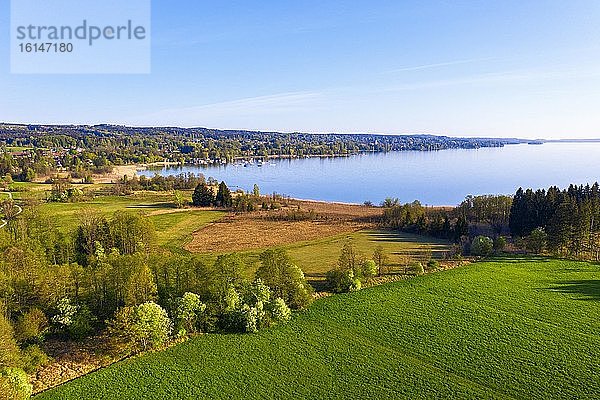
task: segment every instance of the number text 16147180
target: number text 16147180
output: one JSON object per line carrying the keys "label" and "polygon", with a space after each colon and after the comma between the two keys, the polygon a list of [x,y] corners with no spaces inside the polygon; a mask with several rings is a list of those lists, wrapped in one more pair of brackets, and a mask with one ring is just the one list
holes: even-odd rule
{"label": "number text 16147180", "polygon": [[25,53],[69,53],[73,52],[73,43],[61,43],[43,42],[41,43],[19,43],[19,48],[20,52]]}

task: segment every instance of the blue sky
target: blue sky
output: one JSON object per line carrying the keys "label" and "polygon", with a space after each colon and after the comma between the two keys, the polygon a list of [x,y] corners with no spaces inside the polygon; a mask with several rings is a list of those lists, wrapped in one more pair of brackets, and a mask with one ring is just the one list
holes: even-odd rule
{"label": "blue sky", "polygon": [[428,133],[458,136],[557,137],[600,137],[600,1],[580,1],[270,1],[152,1],[152,73],[143,75],[10,75],[9,44],[10,3],[0,0],[0,53],[5,55],[0,64],[0,121],[30,123],[115,123],[135,125],[205,126],[218,128],[321,132]]}

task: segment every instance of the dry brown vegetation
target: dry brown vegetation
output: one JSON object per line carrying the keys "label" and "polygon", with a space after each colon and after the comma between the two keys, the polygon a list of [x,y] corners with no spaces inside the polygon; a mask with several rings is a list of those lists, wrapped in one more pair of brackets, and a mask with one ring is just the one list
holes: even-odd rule
{"label": "dry brown vegetation", "polygon": [[94,337],[81,343],[69,341],[48,340],[44,345],[44,351],[51,357],[51,361],[46,365],[40,368],[31,378],[31,382],[33,386],[33,393],[36,394],[53,387],[98,369],[112,364],[116,359],[102,353],[106,340],[100,337]]}
{"label": "dry brown vegetation", "polygon": [[[267,211],[260,211],[236,215],[232,214],[195,232],[192,240],[185,248],[191,252],[200,253],[216,252],[217,253],[239,251],[276,246],[305,241],[313,240],[372,227],[375,220],[381,213],[381,209],[377,208],[346,204],[291,200],[281,210]],[[294,220],[295,213],[299,213],[304,216],[312,211],[311,218],[304,220]]]}

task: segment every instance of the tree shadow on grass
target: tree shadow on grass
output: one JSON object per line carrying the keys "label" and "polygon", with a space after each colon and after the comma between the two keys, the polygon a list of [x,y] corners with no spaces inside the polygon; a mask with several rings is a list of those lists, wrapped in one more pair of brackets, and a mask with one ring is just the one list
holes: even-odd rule
{"label": "tree shadow on grass", "polygon": [[169,209],[176,208],[176,206],[174,203],[164,202],[159,202],[161,203],[143,204],[130,205],[125,208],[132,209]]}
{"label": "tree shadow on grass", "polygon": [[307,281],[313,288],[316,292],[324,292],[329,290],[328,282],[324,279],[312,279],[309,277],[307,277]]}
{"label": "tree shadow on grass", "polygon": [[538,263],[545,263],[557,260],[550,257],[543,256],[529,255],[516,255],[507,253],[500,255],[496,255],[489,259],[489,261],[495,261],[505,263],[518,264],[535,262]]}
{"label": "tree shadow on grass", "polygon": [[589,300],[600,301],[600,280],[571,280],[569,281],[564,281],[558,282],[556,287],[549,288],[549,290],[557,292],[582,295],[577,299],[584,300]]}
{"label": "tree shadow on grass", "polygon": [[387,230],[371,230],[366,232],[370,240],[376,242],[386,242],[409,243],[414,243],[432,245],[445,246],[445,242],[440,239],[430,238],[430,237],[396,231]]}

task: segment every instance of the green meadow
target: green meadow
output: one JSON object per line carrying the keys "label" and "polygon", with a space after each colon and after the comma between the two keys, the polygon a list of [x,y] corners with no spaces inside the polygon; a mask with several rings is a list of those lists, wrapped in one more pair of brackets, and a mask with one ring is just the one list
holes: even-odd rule
{"label": "green meadow", "polygon": [[[157,244],[175,251],[181,251],[183,247],[192,237],[193,232],[222,217],[225,213],[220,211],[187,209],[178,209],[174,206],[172,195],[149,193],[141,193],[136,195],[124,196],[99,196],[89,201],[78,203],[43,203],[38,206],[40,211],[51,218],[56,227],[66,233],[74,232],[78,226],[81,214],[87,210],[97,210],[109,217],[116,211],[141,212],[147,214],[154,225],[156,233]],[[41,193],[41,189],[33,189],[32,192],[23,192],[30,194]],[[16,192],[15,198],[22,193]]]}
{"label": "green meadow", "polygon": [[36,399],[135,399],[322,398],[424,399],[437,398],[600,398],[600,267],[594,264],[538,258],[501,258],[455,269],[318,300],[308,310],[296,314],[289,324],[248,335],[203,335],[164,351],[147,354],[118,363],[39,395]]}
{"label": "green meadow", "polygon": [[[294,261],[305,273],[309,277],[321,279],[327,271],[336,267],[341,248],[348,242],[352,242],[358,252],[367,258],[371,258],[374,250],[380,245],[388,258],[385,272],[395,273],[403,272],[409,262],[429,251],[434,258],[441,258],[449,248],[448,242],[442,240],[396,231],[370,230],[362,230],[356,232],[332,236],[320,239],[295,243],[278,247],[285,249]],[[258,266],[260,253],[266,249],[261,248],[239,253],[248,265],[249,276],[253,274]],[[219,254],[207,253],[197,256],[208,264],[213,262]]]}

